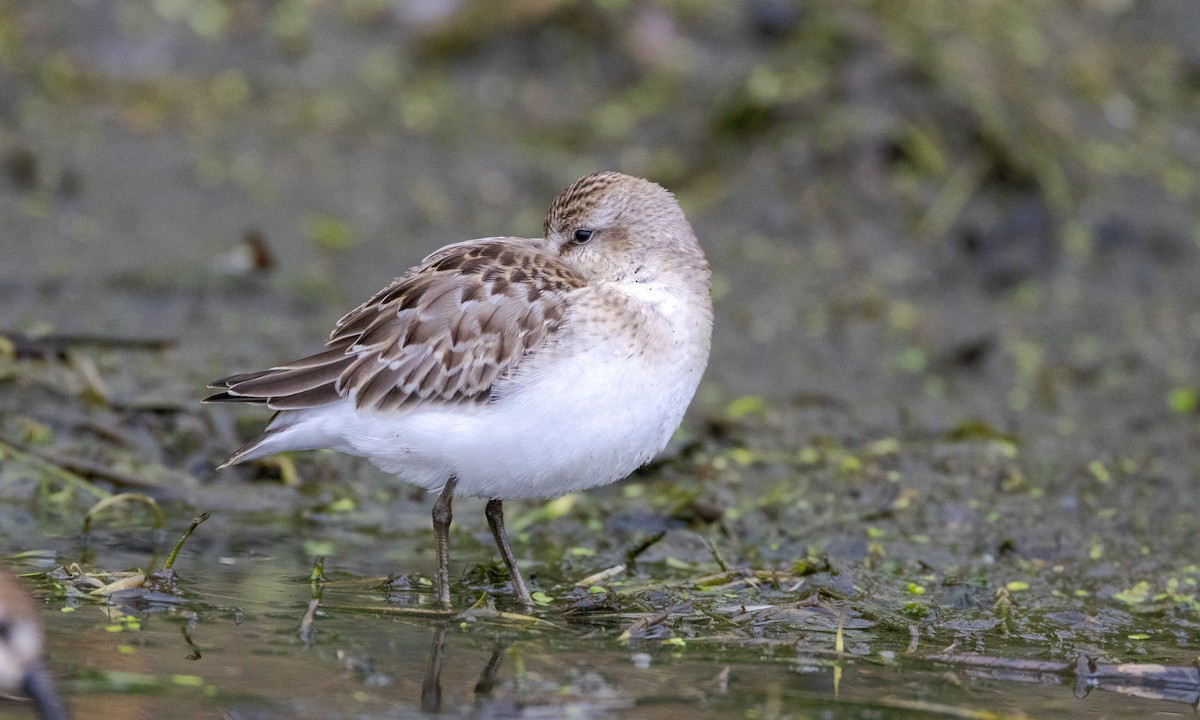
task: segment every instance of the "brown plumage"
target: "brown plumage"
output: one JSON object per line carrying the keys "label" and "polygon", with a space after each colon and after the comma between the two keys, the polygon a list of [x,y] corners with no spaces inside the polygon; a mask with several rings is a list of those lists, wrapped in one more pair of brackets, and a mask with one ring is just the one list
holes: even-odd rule
{"label": "brown plumage", "polygon": [[205,398],[207,402],[262,402],[277,410],[305,409],[353,396],[357,408],[387,412],[413,401],[457,403],[487,401],[496,380],[513,374],[524,356],[555,333],[564,318],[566,293],[585,284],[578,273],[542,249],[540,240],[517,238],[490,238],[449,245],[433,254],[337,322],[323,352],[263,371],[235,375],[215,381],[211,386],[225,391]]}

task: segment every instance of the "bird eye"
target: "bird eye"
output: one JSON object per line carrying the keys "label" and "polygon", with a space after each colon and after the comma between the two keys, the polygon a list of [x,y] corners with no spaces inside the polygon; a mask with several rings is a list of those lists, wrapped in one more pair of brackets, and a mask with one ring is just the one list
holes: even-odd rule
{"label": "bird eye", "polygon": [[593,236],[593,230],[587,229],[576,229],[573,235],[573,241],[577,244],[584,244]]}

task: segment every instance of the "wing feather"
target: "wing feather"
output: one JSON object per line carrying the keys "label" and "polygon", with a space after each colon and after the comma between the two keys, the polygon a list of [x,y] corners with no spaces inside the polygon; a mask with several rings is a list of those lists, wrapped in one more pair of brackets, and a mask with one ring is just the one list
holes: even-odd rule
{"label": "wing feather", "polygon": [[497,381],[514,373],[526,357],[553,336],[561,325],[570,293],[585,286],[585,279],[545,250],[540,239],[490,238],[451,245],[434,253],[336,323],[324,351],[268,370],[241,374],[215,381],[211,386],[225,390],[208,399],[215,401],[265,402],[274,409],[304,409],[352,397],[357,408],[381,411],[396,410],[415,400],[452,403],[488,401]]}

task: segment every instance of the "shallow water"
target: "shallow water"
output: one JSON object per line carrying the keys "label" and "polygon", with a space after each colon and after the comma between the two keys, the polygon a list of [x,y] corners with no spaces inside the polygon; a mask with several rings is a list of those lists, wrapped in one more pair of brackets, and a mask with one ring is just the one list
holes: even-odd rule
{"label": "shallow water", "polygon": [[[534,585],[557,596],[537,617],[498,614],[485,599],[490,592],[501,611],[514,609],[506,590],[470,573],[456,577],[454,603],[475,609],[449,614],[436,611],[431,584],[430,532],[422,528],[372,541],[333,520],[324,531],[295,533],[292,521],[226,512],[222,518],[200,525],[175,562],[176,578],[171,586],[125,591],[106,600],[79,595],[80,584],[59,574],[36,575],[71,557],[81,562],[70,569],[157,568],[174,538],[150,529],[97,527],[82,544],[78,533],[45,534],[45,551],[14,566],[29,574],[43,605],[52,668],[77,717],[196,717],[210,712],[233,718],[514,717],[809,717],[1138,717],[1185,712],[1197,690],[1134,682],[1090,688],[1064,669],[1044,669],[1071,644],[1072,624],[1087,638],[1086,617],[1046,620],[1059,625],[1057,641],[1020,633],[1004,638],[953,613],[948,620],[966,634],[947,648],[945,631],[921,631],[889,618],[891,600],[838,599],[830,588],[814,597],[804,582],[762,583],[758,590],[690,582],[680,560],[663,569],[607,580],[604,594],[557,581],[550,566],[525,557]],[[472,563],[493,559],[482,523],[467,518],[452,535],[453,567],[468,571]],[[1186,643],[1141,642],[1143,658],[1186,667],[1193,657]],[[322,582],[311,582],[311,533],[326,550],[357,549],[324,558]],[[364,575],[397,551],[407,575]],[[622,640],[622,632],[649,616],[656,619],[638,636]],[[1001,664],[965,665],[967,657],[990,657]],[[836,651],[840,624],[846,650]],[[44,529],[46,518],[23,520]],[[168,517],[184,509],[168,503]],[[0,709],[21,716],[12,703]]]}
{"label": "shallow water", "polygon": [[415,609],[430,612],[431,593],[391,603],[361,579],[340,578],[325,586],[316,619],[304,634],[301,629],[311,594],[303,569],[275,558],[226,563],[186,557],[189,570],[181,604],[116,601],[115,607],[84,603],[68,614],[47,605],[50,653],[77,717],[196,717],[213,712],[231,718],[550,717],[772,717],[876,718],[881,717],[1139,717],[1186,712],[1180,703],[1126,698],[1099,689],[1077,699],[1070,678],[1046,674],[969,670],[907,659],[901,646],[888,653],[885,641],[838,658],[830,651],[831,635],[818,633],[788,640],[701,637],[678,643],[650,640],[616,641],[619,618],[585,622],[551,614],[539,623],[489,618],[439,620],[410,616]]}

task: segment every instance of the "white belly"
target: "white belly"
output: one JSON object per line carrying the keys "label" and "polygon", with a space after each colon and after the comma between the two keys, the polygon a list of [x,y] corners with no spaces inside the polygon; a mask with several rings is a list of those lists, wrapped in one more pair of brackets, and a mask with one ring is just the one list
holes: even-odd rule
{"label": "white belly", "polygon": [[456,494],[501,498],[537,498],[552,497],[617,481],[651,459],[667,443],[691,401],[707,361],[710,314],[681,305],[672,294],[652,287],[636,289],[661,312],[631,335],[622,323],[581,321],[560,338],[562,344],[547,349],[516,378],[503,384],[498,400],[483,404],[410,405],[395,413],[359,412],[349,400],[308,410],[283,412],[272,425],[279,429],[262,452],[323,447],[365,457],[381,469],[431,491],[442,487],[450,476],[457,477]]}
{"label": "white belly", "polygon": [[587,352],[557,361],[533,380],[493,404],[418,409],[395,417],[358,413],[342,405],[336,423],[345,446],[336,448],[366,457],[380,468],[426,489],[437,489],[452,475],[458,477],[457,494],[507,498],[551,497],[620,480],[653,457],[664,446],[679,423],[698,383],[702,366],[649,365],[641,358],[619,359]]}

